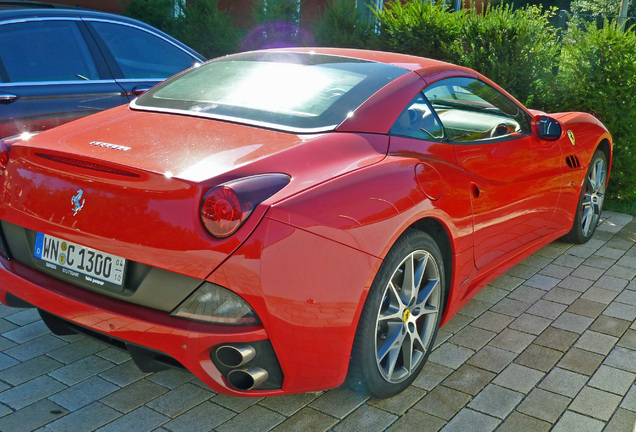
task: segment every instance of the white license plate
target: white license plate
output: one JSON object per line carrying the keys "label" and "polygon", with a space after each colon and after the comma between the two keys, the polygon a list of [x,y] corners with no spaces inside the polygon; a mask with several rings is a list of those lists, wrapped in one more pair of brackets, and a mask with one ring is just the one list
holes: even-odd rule
{"label": "white license plate", "polygon": [[81,278],[98,285],[102,285],[106,282],[120,286],[122,286],[126,260],[120,257],[41,233],[37,233],[34,253],[35,257],[53,265],[62,267],[62,269],[51,268],[55,270],[61,270],[62,273]]}

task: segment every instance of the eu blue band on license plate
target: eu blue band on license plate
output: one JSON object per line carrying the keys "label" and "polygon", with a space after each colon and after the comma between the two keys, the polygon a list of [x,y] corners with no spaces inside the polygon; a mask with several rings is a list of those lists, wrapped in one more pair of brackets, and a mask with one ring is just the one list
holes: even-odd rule
{"label": "eu blue band on license plate", "polygon": [[[97,285],[102,285],[106,282],[118,286],[122,286],[126,262],[124,258],[94,249],[38,232],[36,236],[34,251],[34,257],[52,265],[61,267],[61,273],[80,278]],[[51,270],[58,270],[56,267]]]}

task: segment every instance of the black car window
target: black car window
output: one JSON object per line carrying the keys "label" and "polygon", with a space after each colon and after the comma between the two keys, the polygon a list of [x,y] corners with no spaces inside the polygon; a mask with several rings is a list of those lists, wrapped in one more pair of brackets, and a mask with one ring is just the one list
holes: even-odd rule
{"label": "black car window", "polygon": [[432,141],[440,141],[444,139],[444,131],[437,116],[428,102],[420,92],[401,114],[396,122],[391,129],[391,135],[401,136]]}
{"label": "black car window", "polygon": [[137,28],[118,24],[96,21],[91,21],[92,25],[113,55],[126,79],[145,78],[166,78],[191,66],[195,63],[195,59],[183,50],[158,36]]}
{"label": "black car window", "polygon": [[66,21],[45,20],[14,23],[0,25],[0,58],[6,71],[5,81],[14,82],[46,82],[92,80],[99,78],[95,64],[75,21]]}
{"label": "black car window", "polygon": [[424,89],[424,93],[443,125],[447,138],[452,142],[478,142],[525,135],[530,132],[529,116],[518,104],[494,88],[483,82],[474,78],[446,78]]}

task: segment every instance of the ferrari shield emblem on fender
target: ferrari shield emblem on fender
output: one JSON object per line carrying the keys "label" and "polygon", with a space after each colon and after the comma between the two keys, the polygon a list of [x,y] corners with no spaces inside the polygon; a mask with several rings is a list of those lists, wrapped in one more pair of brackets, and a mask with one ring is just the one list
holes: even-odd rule
{"label": "ferrari shield emblem on fender", "polygon": [[575,146],[575,138],[574,134],[570,129],[569,131],[568,129],[567,134],[573,146],[574,144]]}
{"label": "ferrari shield emblem on fender", "polygon": [[71,201],[73,205],[74,216],[82,209],[85,203],[85,199],[82,199],[83,195],[83,190],[79,189],[76,195],[72,197]]}

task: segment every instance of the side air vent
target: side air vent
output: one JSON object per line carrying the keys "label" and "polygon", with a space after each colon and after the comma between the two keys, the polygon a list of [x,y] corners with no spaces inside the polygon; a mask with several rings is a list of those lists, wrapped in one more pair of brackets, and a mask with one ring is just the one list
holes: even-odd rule
{"label": "side air vent", "polygon": [[568,166],[572,169],[577,169],[581,167],[580,161],[576,155],[571,155],[566,157],[566,162]]}
{"label": "side air vent", "polygon": [[36,153],[36,156],[49,160],[65,164],[96,171],[117,175],[129,177],[139,178],[139,175],[135,173],[100,164],[93,162],[56,155]]}

